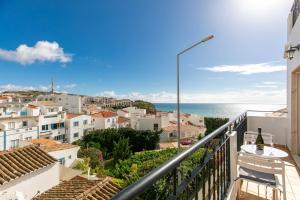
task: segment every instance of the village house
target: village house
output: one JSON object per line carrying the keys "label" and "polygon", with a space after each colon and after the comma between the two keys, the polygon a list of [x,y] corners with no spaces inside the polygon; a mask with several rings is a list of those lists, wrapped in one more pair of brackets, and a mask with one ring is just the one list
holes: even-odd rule
{"label": "village house", "polygon": [[95,129],[103,129],[114,128],[118,128],[118,117],[117,113],[110,111],[101,111],[97,113],[90,115],[92,116],[92,120]]}

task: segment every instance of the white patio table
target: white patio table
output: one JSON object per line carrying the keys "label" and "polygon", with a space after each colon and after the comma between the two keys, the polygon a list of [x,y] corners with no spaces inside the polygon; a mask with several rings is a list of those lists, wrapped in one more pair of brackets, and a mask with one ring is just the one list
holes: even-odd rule
{"label": "white patio table", "polygon": [[264,150],[258,150],[256,149],[256,145],[248,144],[244,145],[242,145],[241,148],[244,152],[267,158],[281,158],[288,157],[288,153],[286,153],[286,152],[276,148],[267,146],[264,146]]}

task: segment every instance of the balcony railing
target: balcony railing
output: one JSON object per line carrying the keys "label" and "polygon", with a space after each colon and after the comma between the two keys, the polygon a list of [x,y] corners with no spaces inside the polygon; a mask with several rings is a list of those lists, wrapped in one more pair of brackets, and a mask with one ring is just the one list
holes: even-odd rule
{"label": "balcony railing", "polygon": [[291,11],[293,15],[293,19],[291,20],[293,20],[292,25],[294,26],[300,14],[300,0],[295,0],[295,1],[294,3]]}
{"label": "balcony railing", "polygon": [[[125,188],[114,197],[111,199],[118,200],[145,199],[212,199],[223,199],[226,197],[228,189],[232,181],[230,162],[231,164],[230,152],[232,147],[230,144],[231,137],[229,136],[232,131],[236,131],[237,135],[237,148],[239,149],[243,142],[243,135],[247,128],[247,111],[236,118],[230,121],[199,141],[190,148],[177,155],[173,158],[152,171],[141,179]],[[198,161],[187,169],[183,167],[185,162],[198,152],[200,150],[204,150],[204,155]]]}

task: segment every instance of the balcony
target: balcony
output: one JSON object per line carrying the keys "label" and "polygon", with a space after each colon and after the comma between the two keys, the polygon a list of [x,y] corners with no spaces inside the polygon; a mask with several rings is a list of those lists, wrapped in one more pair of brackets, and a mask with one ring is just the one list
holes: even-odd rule
{"label": "balcony", "polygon": [[[113,200],[146,199],[236,199],[237,193],[237,186],[236,182],[237,172],[237,153],[244,142],[244,133],[247,131],[253,131],[260,127],[264,130],[273,134],[276,145],[274,146],[289,153],[289,149],[286,146],[286,131],[287,121],[285,111],[275,112],[259,112],[247,111],[216,130],[186,150],[180,153],[136,182],[125,188],[114,197]],[[293,200],[300,199],[300,172],[290,153],[288,158],[283,159],[285,166],[286,194],[288,200]],[[240,199],[244,200],[249,199],[257,200],[262,199],[273,199],[273,193],[272,189],[264,186],[245,181],[242,183]],[[183,163],[192,157],[200,148],[205,150],[204,156],[198,161],[187,169],[183,167]]]}

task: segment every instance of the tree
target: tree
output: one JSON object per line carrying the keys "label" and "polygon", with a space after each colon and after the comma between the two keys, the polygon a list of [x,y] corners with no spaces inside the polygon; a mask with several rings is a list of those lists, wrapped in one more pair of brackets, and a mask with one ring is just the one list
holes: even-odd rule
{"label": "tree", "polygon": [[103,166],[103,158],[102,153],[99,149],[93,148],[80,148],[80,150],[78,152],[78,156],[79,158],[83,158],[87,157],[90,158],[90,165],[93,169],[94,168],[98,166]]}
{"label": "tree", "polygon": [[134,102],[133,105],[134,106],[141,109],[146,109],[147,113],[151,114],[155,114],[156,112],[156,108],[154,104],[152,103],[140,100],[138,100]]}
{"label": "tree", "polygon": [[131,153],[129,145],[129,140],[126,138],[120,138],[118,142],[114,142],[113,157],[115,162],[117,162],[119,160],[123,160],[127,159],[130,155]]}
{"label": "tree", "polygon": [[206,130],[205,135],[207,135],[211,133],[215,130],[228,122],[230,120],[227,118],[215,118],[205,117],[204,122],[205,122]]}
{"label": "tree", "polygon": [[76,162],[74,166],[74,168],[80,170],[84,172],[84,174],[87,174],[89,169],[90,169],[90,158],[86,157],[85,158],[76,160]]}

